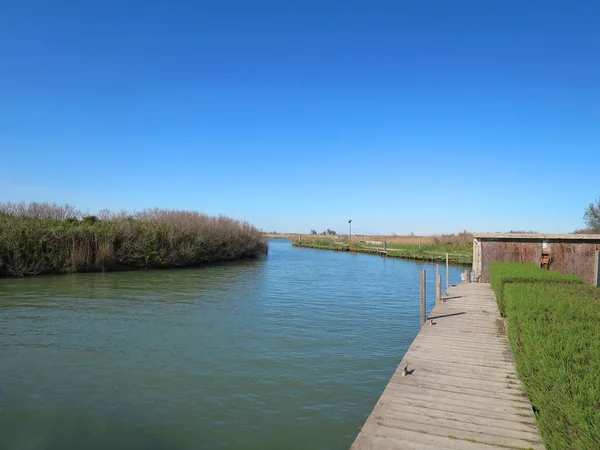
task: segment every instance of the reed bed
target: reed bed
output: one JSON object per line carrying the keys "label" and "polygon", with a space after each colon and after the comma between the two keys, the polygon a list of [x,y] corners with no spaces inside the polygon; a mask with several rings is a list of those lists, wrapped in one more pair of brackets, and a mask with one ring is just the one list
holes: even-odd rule
{"label": "reed bed", "polygon": [[255,258],[268,252],[267,240],[261,232],[248,223],[225,217],[213,217],[193,211],[154,209],[130,214],[124,211],[114,213],[104,210],[93,216],[87,216],[71,206],[48,203],[0,203],[0,276],[26,276],[51,273],[63,273],[154,268],[186,267],[247,258]]}

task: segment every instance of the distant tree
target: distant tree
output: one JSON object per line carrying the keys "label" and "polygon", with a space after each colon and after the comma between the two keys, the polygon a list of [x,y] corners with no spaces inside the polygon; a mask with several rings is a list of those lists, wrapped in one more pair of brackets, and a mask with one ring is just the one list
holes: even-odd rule
{"label": "distant tree", "polygon": [[596,199],[596,203],[590,203],[586,209],[583,217],[589,231],[595,233],[600,233],[600,197]]}
{"label": "distant tree", "polygon": [[327,231],[324,231],[319,234],[323,235],[327,235]]}
{"label": "distant tree", "polygon": [[310,233],[312,235],[317,235],[318,233],[316,230],[312,229]]}
{"label": "distant tree", "polygon": [[333,230],[329,229],[326,230],[327,235],[334,235],[337,233]]}

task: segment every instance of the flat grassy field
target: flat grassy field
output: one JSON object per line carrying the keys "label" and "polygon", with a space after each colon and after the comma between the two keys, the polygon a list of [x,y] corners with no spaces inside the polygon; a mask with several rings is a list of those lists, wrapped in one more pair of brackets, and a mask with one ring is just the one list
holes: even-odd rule
{"label": "flat grassy field", "polygon": [[545,271],[531,264],[507,263],[493,263],[491,267],[491,281],[503,313],[508,318],[508,333],[516,360],[518,373],[534,408],[538,426],[548,449],[600,449],[600,289],[587,285],[573,277]]}

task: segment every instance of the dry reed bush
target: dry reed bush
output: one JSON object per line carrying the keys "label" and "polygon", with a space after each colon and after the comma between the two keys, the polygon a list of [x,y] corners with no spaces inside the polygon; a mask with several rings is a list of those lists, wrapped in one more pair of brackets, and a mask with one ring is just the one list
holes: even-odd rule
{"label": "dry reed bush", "polygon": [[359,239],[364,240],[385,241],[392,244],[405,245],[410,245],[429,244],[434,242],[434,238],[430,236],[415,236],[411,235],[403,236],[392,236],[375,235],[371,236],[364,236]]}
{"label": "dry reed bush", "polygon": [[98,216],[82,217],[81,213],[71,207],[52,204],[17,204],[5,203],[0,205],[0,275],[24,276],[45,273],[57,273],[125,269],[193,266],[213,262],[255,257],[266,253],[268,249],[266,240],[262,233],[246,222],[237,221],[226,217],[212,217],[192,211],[176,211],[155,209],[129,214],[124,211],[115,214],[103,209]]}
{"label": "dry reed bush", "polygon": [[70,205],[59,205],[55,203],[37,202],[26,203],[22,202],[18,203],[4,202],[0,204],[0,215],[8,215],[18,217],[33,219],[46,219],[65,220],[71,218],[78,219],[82,218],[82,213],[74,207]]}
{"label": "dry reed bush", "polygon": [[[356,234],[352,236],[352,241],[385,241],[390,244],[414,246],[419,244],[424,245],[433,245],[447,247],[453,247],[465,249],[472,248],[473,239],[473,235],[466,231],[455,234],[445,234],[430,236],[413,236],[415,235],[401,236],[373,235],[362,235]],[[334,236],[302,234],[302,239],[348,239],[348,234],[339,234]],[[298,234],[274,234],[266,233],[268,237],[286,238],[296,240],[298,239]]]}
{"label": "dry reed bush", "polygon": [[466,231],[464,231],[457,234],[447,234],[437,235],[433,237],[435,244],[440,245],[449,245],[459,247],[463,247],[472,246],[473,242],[473,235]]}

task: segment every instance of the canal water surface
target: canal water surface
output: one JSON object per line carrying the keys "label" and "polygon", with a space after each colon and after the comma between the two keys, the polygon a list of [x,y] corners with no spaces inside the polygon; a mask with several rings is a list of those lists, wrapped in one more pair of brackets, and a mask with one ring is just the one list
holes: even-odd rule
{"label": "canal water surface", "polygon": [[[0,280],[0,449],[54,450],[89,449],[157,450],[218,449],[348,449],[419,328],[419,270],[428,269],[428,307],[433,305],[435,265],[369,255],[295,248],[286,240],[271,240],[269,256],[259,260],[191,269],[54,276]],[[460,268],[450,268],[450,283],[460,281]]]}

